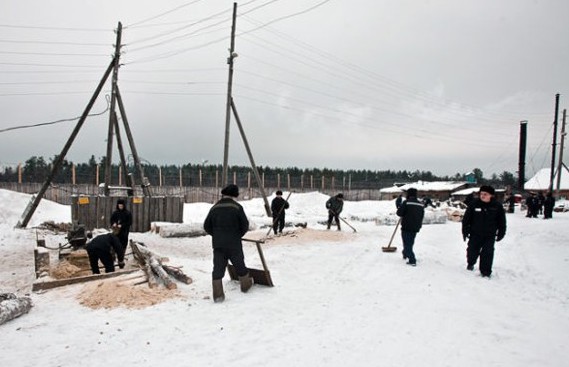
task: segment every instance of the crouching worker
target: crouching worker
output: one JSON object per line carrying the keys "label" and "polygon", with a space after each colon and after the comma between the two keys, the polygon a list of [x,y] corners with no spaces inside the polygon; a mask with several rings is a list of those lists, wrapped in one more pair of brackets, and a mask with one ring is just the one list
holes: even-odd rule
{"label": "crouching worker", "polygon": [[[100,274],[99,265],[99,259],[104,266],[106,274],[115,271],[113,251],[116,253],[118,260],[118,264],[120,269],[124,268],[125,265],[124,260],[124,250],[118,237],[112,233],[108,233],[97,236],[87,243],[86,248],[88,255],[91,268],[93,274]],[[91,238],[92,234],[88,233],[87,237]]]}
{"label": "crouching worker", "polygon": [[231,261],[239,278],[242,292],[247,292],[254,282],[248,273],[248,270],[245,264],[241,239],[249,229],[249,222],[241,205],[234,200],[239,196],[239,190],[236,185],[230,184],[221,191],[222,197],[210,210],[204,222],[204,229],[208,234],[212,236],[213,258],[213,263],[212,282],[214,302],[221,302],[225,299],[222,282],[229,259]]}

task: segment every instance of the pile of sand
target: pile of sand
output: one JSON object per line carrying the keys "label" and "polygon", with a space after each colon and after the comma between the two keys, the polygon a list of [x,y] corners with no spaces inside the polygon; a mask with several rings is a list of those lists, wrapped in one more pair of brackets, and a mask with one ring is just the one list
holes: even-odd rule
{"label": "pile of sand", "polygon": [[147,284],[136,285],[122,283],[118,280],[105,280],[99,282],[88,284],[85,286],[77,297],[81,304],[94,309],[123,307],[133,309],[140,309],[160,303],[166,300],[180,296],[178,291],[161,288],[148,288]]}

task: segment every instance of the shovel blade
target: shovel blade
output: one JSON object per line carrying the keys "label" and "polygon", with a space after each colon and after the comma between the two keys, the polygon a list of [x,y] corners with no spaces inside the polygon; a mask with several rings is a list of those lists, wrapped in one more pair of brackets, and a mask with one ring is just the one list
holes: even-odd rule
{"label": "shovel blade", "polygon": [[[271,276],[269,271],[248,268],[249,276],[253,278],[254,284],[263,285],[272,287],[274,286],[272,280]],[[231,279],[234,280],[238,280],[238,276],[232,264],[228,264],[227,269]]]}
{"label": "shovel blade", "polygon": [[385,252],[395,252],[397,251],[397,247],[391,247],[387,246],[389,247],[382,247],[382,251]]}

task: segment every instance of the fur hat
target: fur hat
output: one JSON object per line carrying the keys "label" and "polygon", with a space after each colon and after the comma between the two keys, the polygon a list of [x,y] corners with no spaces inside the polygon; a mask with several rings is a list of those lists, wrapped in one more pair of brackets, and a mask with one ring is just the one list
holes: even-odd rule
{"label": "fur hat", "polygon": [[493,195],[495,194],[495,190],[492,186],[486,185],[484,185],[480,187],[479,192],[485,192],[490,194]]}
{"label": "fur hat", "polygon": [[413,188],[410,188],[406,190],[406,193],[407,197],[417,197],[417,189]]}
{"label": "fur hat", "polygon": [[281,190],[277,190],[276,193],[277,196],[279,196],[283,195],[283,192]]}
{"label": "fur hat", "polygon": [[342,193],[339,193],[335,196],[338,198],[343,199],[344,197]]}
{"label": "fur hat", "polygon": [[126,207],[126,201],[123,199],[118,199],[116,205],[118,209],[118,206],[122,204],[122,205]]}
{"label": "fur hat", "polygon": [[239,196],[239,189],[237,185],[233,184],[230,184],[221,190],[221,194],[226,196],[235,197],[235,198]]}

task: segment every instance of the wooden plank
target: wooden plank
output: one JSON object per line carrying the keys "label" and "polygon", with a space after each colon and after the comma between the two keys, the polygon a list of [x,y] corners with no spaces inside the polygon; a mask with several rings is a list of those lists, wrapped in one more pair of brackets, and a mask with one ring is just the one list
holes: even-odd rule
{"label": "wooden plank", "polygon": [[51,289],[63,286],[74,284],[87,282],[95,280],[99,280],[111,278],[126,274],[130,274],[138,271],[141,269],[137,268],[136,269],[122,270],[110,273],[96,274],[85,276],[73,278],[53,280],[47,281],[41,281],[33,283],[32,287],[32,291],[44,290]]}

